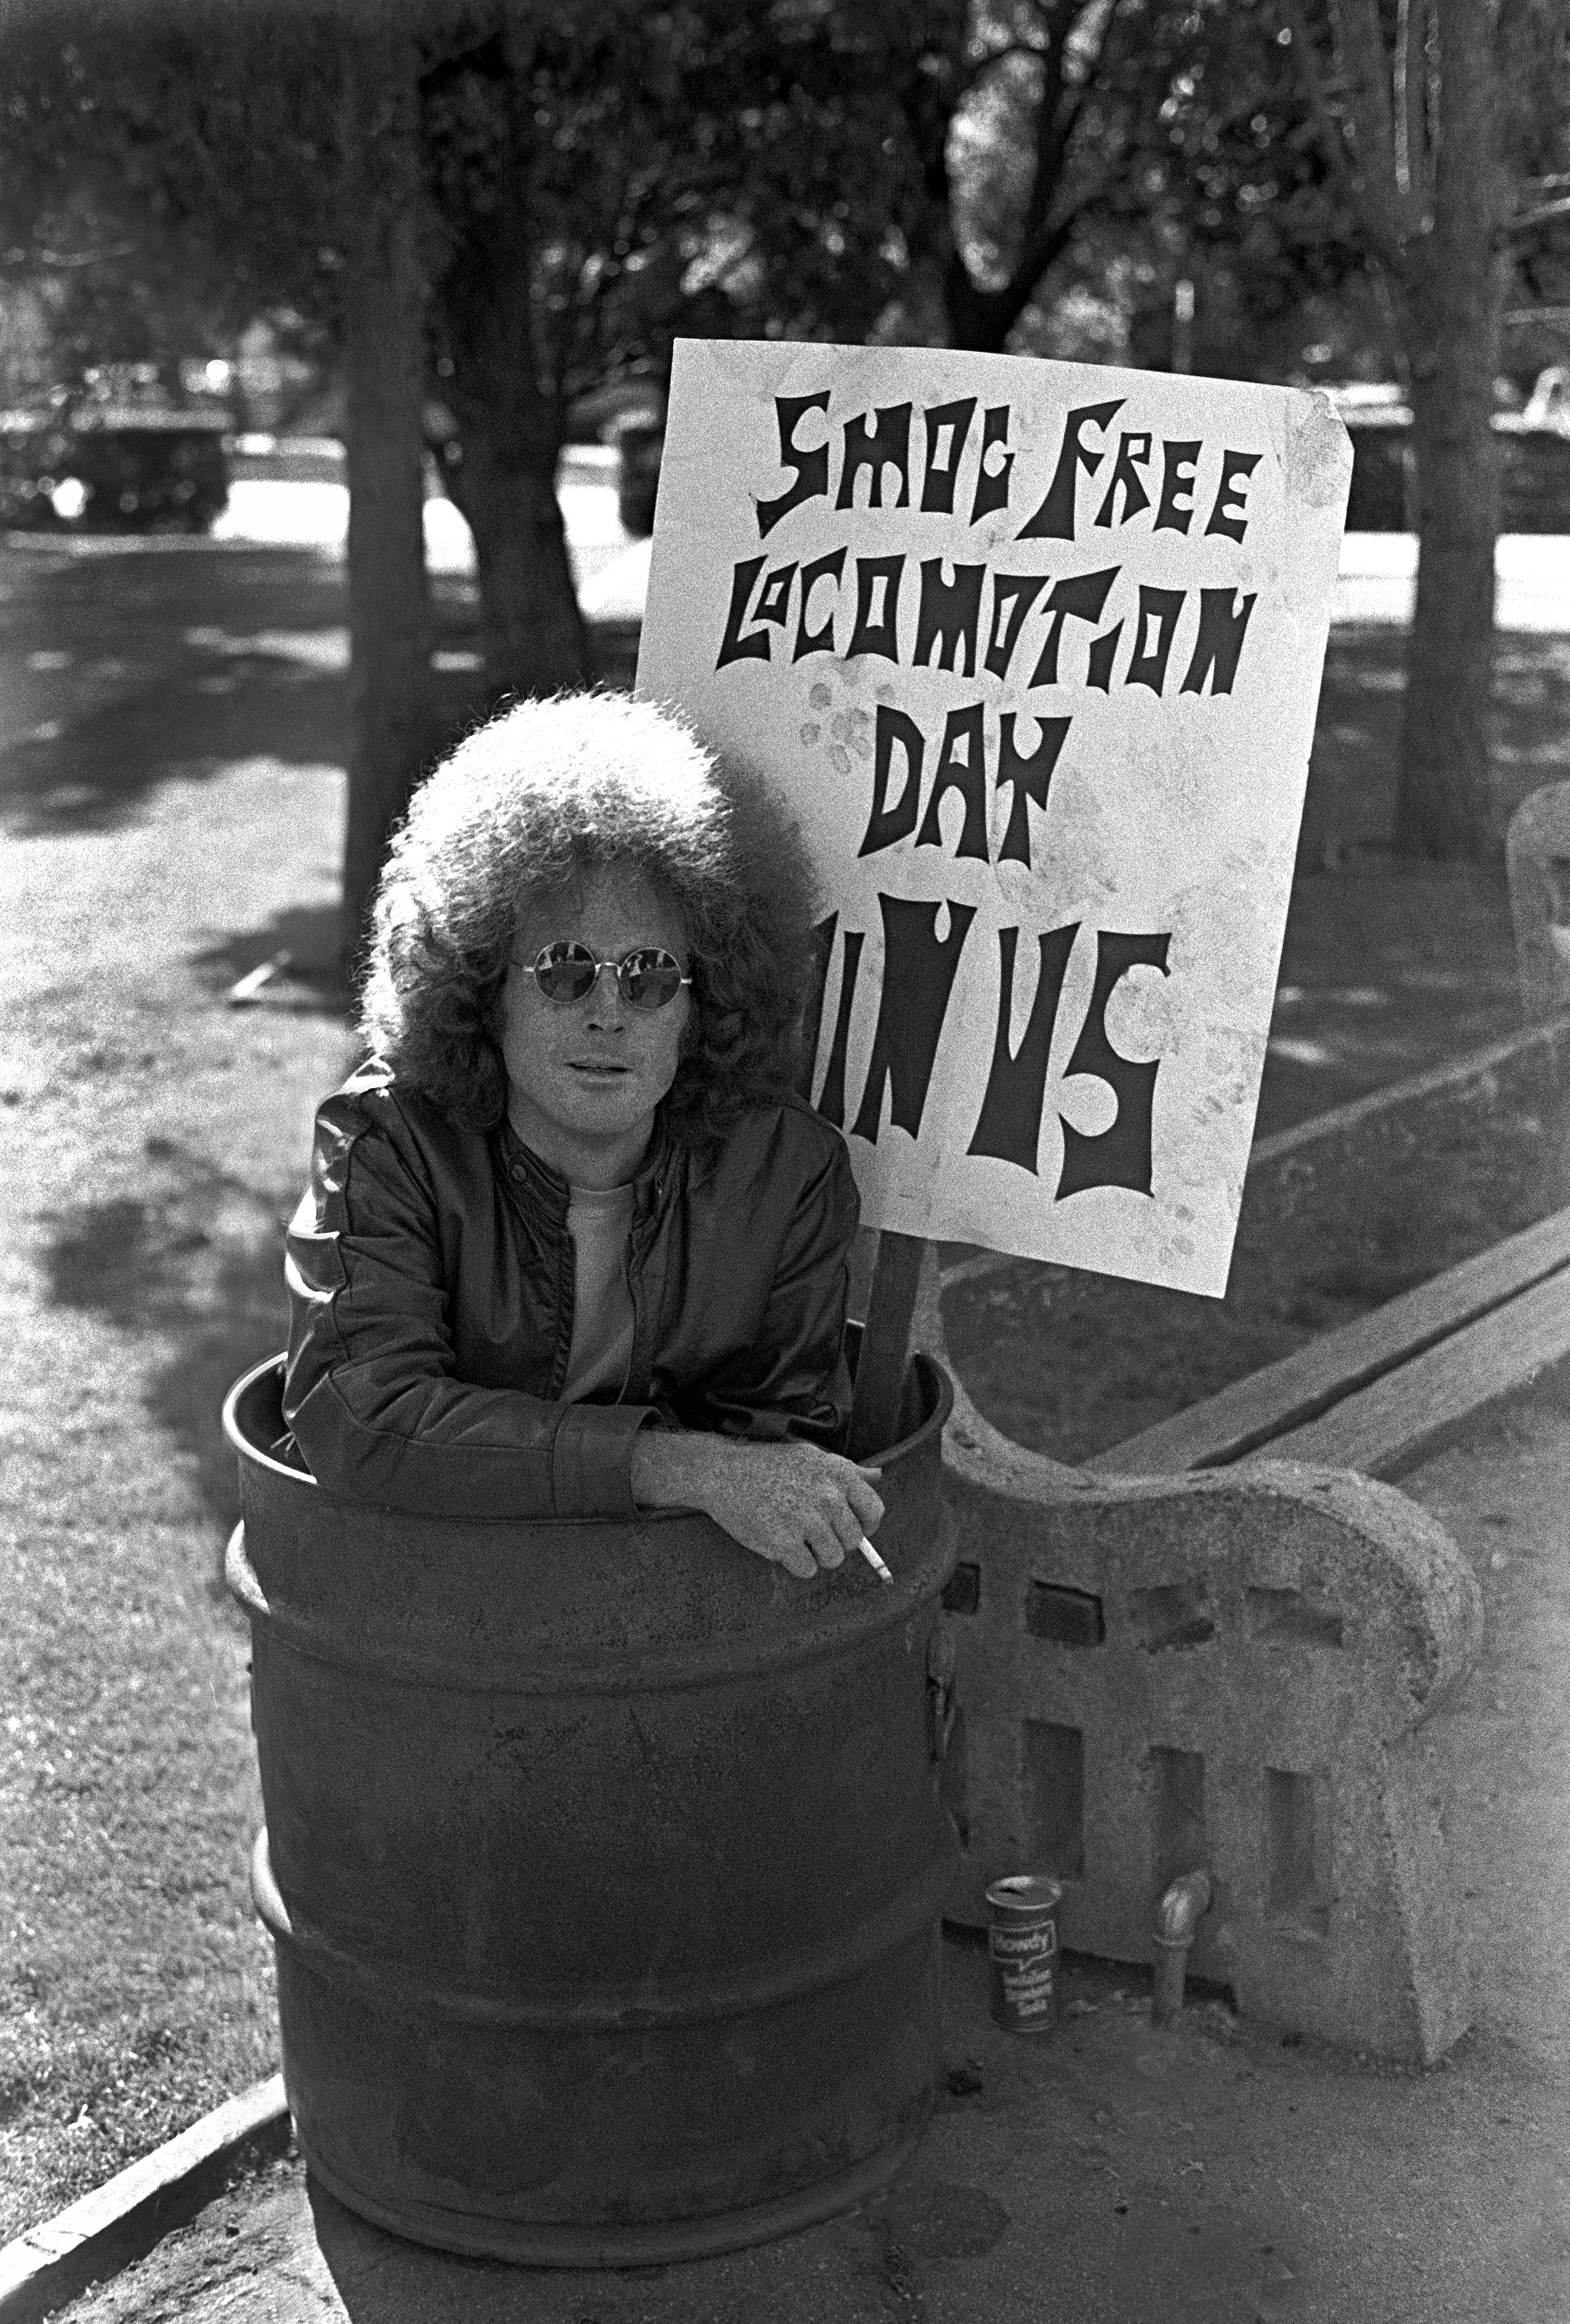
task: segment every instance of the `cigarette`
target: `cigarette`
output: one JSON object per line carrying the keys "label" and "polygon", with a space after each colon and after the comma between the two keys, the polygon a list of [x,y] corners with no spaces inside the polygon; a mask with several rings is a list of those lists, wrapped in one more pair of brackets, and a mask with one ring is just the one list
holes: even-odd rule
{"label": "cigarette", "polygon": [[894,1581],[893,1574],[868,1538],[863,1536],[858,1544],[858,1550],[882,1582],[892,1585]]}

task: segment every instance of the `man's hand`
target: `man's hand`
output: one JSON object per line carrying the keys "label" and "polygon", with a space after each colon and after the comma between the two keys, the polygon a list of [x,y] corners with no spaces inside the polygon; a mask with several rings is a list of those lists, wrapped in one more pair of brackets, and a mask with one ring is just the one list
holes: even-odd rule
{"label": "man's hand", "polygon": [[882,1521],[885,1507],[873,1484],[880,1473],[806,1443],[757,1443],[700,1432],[686,1433],[644,1428],[635,1443],[630,1476],[634,1498],[643,1508],[700,1508],[744,1546],[803,1579],[840,1564]]}

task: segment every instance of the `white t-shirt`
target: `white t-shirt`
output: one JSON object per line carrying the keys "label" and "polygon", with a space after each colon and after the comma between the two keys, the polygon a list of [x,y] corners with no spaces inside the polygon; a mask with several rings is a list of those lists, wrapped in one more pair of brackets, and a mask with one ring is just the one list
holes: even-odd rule
{"label": "white t-shirt", "polygon": [[620,1395],[627,1384],[633,1342],[634,1310],[628,1281],[627,1261],[633,1210],[633,1185],[629,1184],[601,1191],[571,1186],[567,1225],[574,1248],[574,1304],[572,1342],[562,1398],[576,1402],[595,1395]]}

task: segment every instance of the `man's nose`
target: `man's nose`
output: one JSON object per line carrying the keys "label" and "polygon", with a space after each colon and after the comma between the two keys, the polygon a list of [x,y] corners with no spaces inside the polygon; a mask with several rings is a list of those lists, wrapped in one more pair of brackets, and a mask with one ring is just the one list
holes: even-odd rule
{"label": "man's nose", "polygon": [[616,965],[601,963],[587,1003],[588,1021],[592,1024],[619,1024],[624,1020],[626,1006]]}

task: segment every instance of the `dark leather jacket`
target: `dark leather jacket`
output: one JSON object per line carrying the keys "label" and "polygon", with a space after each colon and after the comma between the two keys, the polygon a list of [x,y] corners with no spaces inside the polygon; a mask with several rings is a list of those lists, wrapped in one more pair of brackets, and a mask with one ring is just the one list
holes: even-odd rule
{"label": "dark leather jacket", "polygon": [[398,1091],[389,1068],[372,1061],[318,1110],[311,1184],[289,1230],[287,1271],[293,1314],[283,1407],[297,1445],[317,1480],[353,1497],[418,1512],[494,1516],[631,1515],[630,1464],[637,1431],[652,1422],[764,1440],[803,1438],[840,1450],[849,1417],[849,1382],[842,1350],[849,1250],[859,1213],[847,1151],[839,1133],[794,1097],[752,1111],[715,1154],[699,1157],[657,1131],[636,1188],[628,1269],[636,1323],[629,1382],[617,1403],[559,1401],[573,1333],[574,1270],[566,1185],[505,1127],[488,1136],[460,1131],[432,1108]]}

